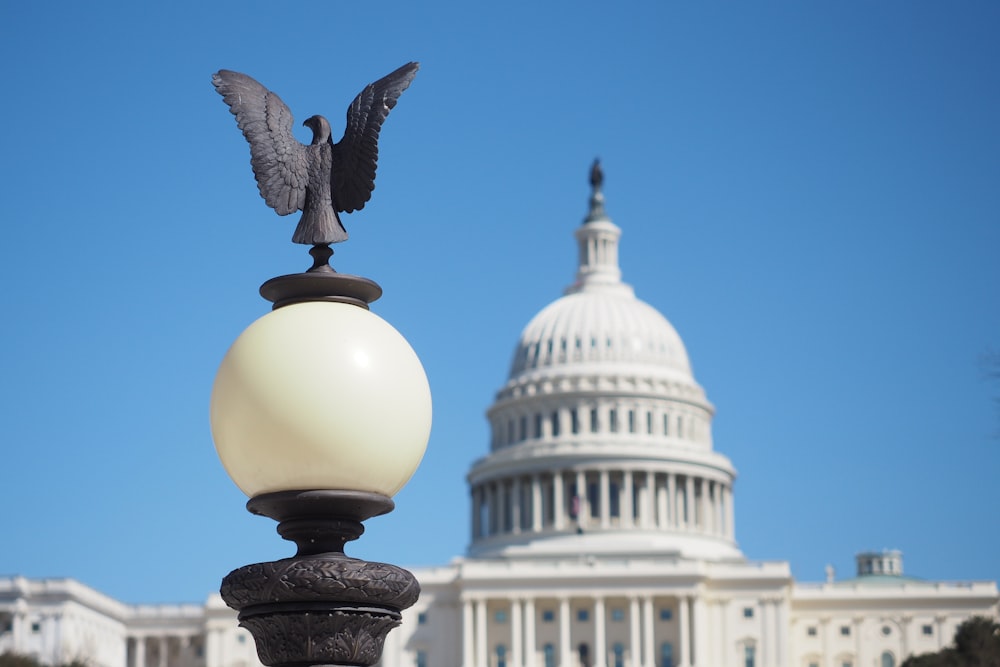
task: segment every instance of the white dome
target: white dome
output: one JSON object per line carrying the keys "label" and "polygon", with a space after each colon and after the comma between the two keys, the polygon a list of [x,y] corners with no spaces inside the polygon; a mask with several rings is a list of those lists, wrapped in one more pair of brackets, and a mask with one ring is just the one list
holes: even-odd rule
{"label": "white dome", "polygon": [[670,368],[690,379],[691,368],[684,344],[673,326],[655,309],[632,295],[618,290],[582,289],[556,300],[537,314],[524,329],[516,349],[510,372],[511,378],[534,370],[566,364],[584,364],[590,362],[633,363]]}

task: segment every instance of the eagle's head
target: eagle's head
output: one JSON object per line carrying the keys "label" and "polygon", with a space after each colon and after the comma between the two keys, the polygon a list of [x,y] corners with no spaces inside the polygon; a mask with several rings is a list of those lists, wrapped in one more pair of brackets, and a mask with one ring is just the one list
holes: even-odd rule
{"label": "eagle's head", "polygon": [[313,133],[313,138],[311,144],[314,145],[328,142],[331,135],[331,129],[329,123],[326,118],[320,115],[314,115],[304,121],[303,125],[311,129]]}

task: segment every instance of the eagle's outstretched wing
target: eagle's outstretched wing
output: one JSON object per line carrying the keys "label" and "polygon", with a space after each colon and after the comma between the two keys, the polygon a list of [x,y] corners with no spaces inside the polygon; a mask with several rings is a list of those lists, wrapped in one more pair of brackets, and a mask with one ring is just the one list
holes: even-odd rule
{"label": "eagle's outstretched wing", "polygon": [[293,135],[293,117],[288,107],[278,96],[247,75],[227,70],[221,70],[212,76],[213,84],[229,107],[250,146],[252,166],[261,196],[280,215],[287,215],[302,209],[305,203],[308,174],[308,158],[304,147]]}
{"label": "eagle's outstretched wing", "polygon": [[351,212],[361,209],[370,198],[373,189],[378,156],[378,139],[381,126],[401,94],[410,84],[418,69],[418,63],[411,62],[366,87],[354,100],[347,111],[347,125],[343,138],[334,146],[333,165],[331,183],[334,206],[338,212]]}

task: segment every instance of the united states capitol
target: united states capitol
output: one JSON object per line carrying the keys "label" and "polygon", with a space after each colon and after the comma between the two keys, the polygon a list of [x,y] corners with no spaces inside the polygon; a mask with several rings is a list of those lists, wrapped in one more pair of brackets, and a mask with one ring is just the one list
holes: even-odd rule
{"label": "united states capitol", "polygon": [[[830,570],[824,582],[794,581],[788,562],[758,562],[745,557],[734,538],[734,464],[712,442],[713,405],[694,377],[684,343],[668,319],[639,299],[622,277],[617,254],[621,230],[605,212],[600,171],[594,168],[588,214],[574,233],[580,256],[574,282],[523,328],[509,371],[488,412],[492,436],[488,453],[474,462],[468,473],[472,532],[466,554],[441,567],[415,569],[423,594],[386,641],[382,667],[896,667],[909,655],[938,650],[949,643],[957,626],[972,615],[1000,616],[997,582],[937,582],[908,576],[899,551],[862,552],[856,556],[856,573],[840,579]],[[94,667],[258,667],[253,640],[215,593],[202,605],[127,605],[73,580],[0,577],[0,650],[26,654],[52,666],[79,659]]]}

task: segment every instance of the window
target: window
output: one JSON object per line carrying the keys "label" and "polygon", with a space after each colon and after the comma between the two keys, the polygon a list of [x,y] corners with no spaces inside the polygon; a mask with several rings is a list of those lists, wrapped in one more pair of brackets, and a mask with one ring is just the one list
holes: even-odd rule
{"label": "window", "polygon": [[558,437],[560,434],[559,418],[557,412],[553,412],[551,416],[551,433],[553,437]]}
{"label": "window", "polygon": [[576,408],[573,408],[570,413],[571,421],[571,430],[573,434],[578,434],[580,429],[579,418],[578,412]]}
{"label": "window", "polygon": [[646,412],[646,426],[648,435],[653,433],[653,416],[652,412]]}
{"label": "window", "polygon": [[495,652],[496,656],[496,667],[506,667],[506,658],[507,654],[505,645],[500,644],[496,646]]}
{"label": "window", "polygon": [[622,622],[624,619],[624,610],[621,608],[613,608],[611,611],[611,620],[614,622]]}
{"label": "window", "polygon": [[891,628],[886,625],[881,627],[881,633],[885,636],[887,636],[891,634]]}
{"label": "window", "polygon": [[243,644],[247,643],[246,642],[246,635],[242,634],[238,634],[237,639],[238,643]]}
{"label": "window", "polygon": [[504,609],[497,609],[494,614],[494,619],[497,624],[502,624],[507,622],[507,611]]}
{"label": "window", "polygon": [[624,667],[624,648],[623,644],[619,643],[615,643],[612,648],[614,659],[613,663],[614,667]]}
{"label": "window", "polygon": [[809,664],[808,662],[808,667],[819,667],[819,664],[816,662],[810,662]]}
{"label": "window", "polygon": [[670,621],[672,618],[672,608],[661,608],[659,611],[659,617],[661,621]]}
{"label": "window", "polygon": [[541,414],[535,414],[534,435],[535,438],[542,438],[543,426],[542,427],[543,420]]}
{"label": "window", "polygon": [[841,636],[850,636],[851,632],[850,631],[850,627],[848,626],[841,626],[840,628],[840,632]]}
{"label": "window", "polygon": [[543,648],[544,662],[544,667],[556,667],[555,660],[555,654],[554,645],[550,643],[546,643]]}
{"label": "window", "polygon": [[416,667],[427,667],[427,655],[426,651],[418,650],[416,654]]}
{"label": "window", "polygon": [[609,414],[609,431],[612,433],[616,433],[618,430],[618,426],[617,409],[612,409]]}
{"label": "window", "polygon": [[744,667],[755,667],[755,646],[751,645],[746,645],[744,651]]}
{"label": "window", "polygon": [[754,609],[751,607],[745,607],[743,610],[743,617],[748,619],[754,617]]}
{"label": "window", "polygon": [[609,485],[609,510],[610,516],[616,518],[620,517],[620,488],[618,482],[611,482]]}
{"label": "window", "polygon": [[542,621],[548,623],[554,622],[555,614],[554,610],[548,609],[542,611]]}
{"label": "window", "polygon": [[880,663],[881,667],[895,667],[895,662],[894,657],[891,652],[886,651],[882,653]]}
{"label": "window", "polygon": [[660,647],[661,667],[673,667],[674,662],[673,659],[673,650],[671,642],[665,642]]}
{"label": "window", "polygon": [[843,661],[841,667],[853,667],[853,663],[849,661]]}
{"label": "window", "polygon": [[670,419],[668,414],[663,414],[663,435],[667,436],[670,434],[669,423]]}
{"label": "window", "polygon": [[590,667],[589,652],[589,646],[585,643],[581,643],[578,647],[579,660],[581,667]]}
{"label": "window", "polygon": [[589,620],[589,610],[585,609],[579,609],[577,612],[577,620],[580,622],[585,622]]}
{"label": "window", "polygon": [[814,626],[808,626],[807,629],[807,636],[813,637],[817,636],[817,628]]}
{"label": "window", "polygon": [[418,625],[425,625],[427,621],[427,613],[425,612],[420,612],[417,617],[417,621]]}
{"label": "window", "polygon": [[31,624],[31,632],[34,633],[39,633],[41,630],[41,623],[36,621]]}
{"label": "window", "polygon": [[925,636],[929,636],[933,635],[933,629],[931,625],[923,625],[922,628],[922,634]]}
{"label": "window", "polygon": [[628,410],[628,427],[630,433],[636,433],[636,415],[634,410]]}
{"label": "window", "polygon": [[598,412],[596,408],[592,408],[590,411],[590,432],[595,433],[599,431],[599,421]]}
{"label": "window", "polygon": [[519,436],[518,440],[524,441],[527,437],[527,416],[522,416],[519,421]]}

